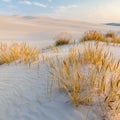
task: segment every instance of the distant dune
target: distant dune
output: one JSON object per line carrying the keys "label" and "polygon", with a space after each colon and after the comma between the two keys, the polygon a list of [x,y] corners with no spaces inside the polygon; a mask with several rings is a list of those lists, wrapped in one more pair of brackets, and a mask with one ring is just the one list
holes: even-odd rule
{"label": "distant dune", "polygon": [[30,16],[0,16],[0,40],[7,41],[26,41],[30,43],[32,40],[32,44],[34,40],[34,44],[41,46],[45,46],[49,44],[54,41],[54,36],[60,32],[68,32],[72,34],[74,40],[75,39],[79,39],[80,37],[85,31],[93,29],[102,31],[103,32],[107,30],[120,31],[118,30],[120,29],[115,26],[110,26],[102,24],[95,24],[86,22],[69,20],[63,20],[50,18],[46,17],[38,16],[34,17]]}
{"label": "distant dune", "polygon": [[107,23],[106,25],[116,26],[120,26],[120,23]]}

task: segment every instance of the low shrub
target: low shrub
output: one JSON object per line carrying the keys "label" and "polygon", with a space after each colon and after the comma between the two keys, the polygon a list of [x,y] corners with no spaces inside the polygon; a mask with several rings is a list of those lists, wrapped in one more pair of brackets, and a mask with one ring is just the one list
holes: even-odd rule
{"label": "low shrub", "polygon": [[95,45],[87,44],[89,45],[85,46],[83,52],[80,48],[74,47],[69,49],[69,51],[68,56],[60,57],[55,58],[57,59],[51,59],[50,64],[50,73],[53,79],[57,86],[58,90],[64,90],[68,95],[75,106],[77,106],[80,104],[92,104],[95,100],[99,103],[100,103],[103,108],[104,109],[106,114],[110,113],[106,110],[109,109],[111,114],[117,115],[120,114],[120,61],[116,62],[114,60],[112,53],[108,52],[106,52],[106,48],[102,47],[97,43],[93,44]]}
{"label": "low shrub", "polygon": [[39,54],[39,50],[36,48],[31,47],[29,46],[25,43],[20,43],[22,44],[17,43],[13,43],[9,44],[5,43],[0,43],[0,61],[1,61],[0,63],[2,64],[6,63],[10,63],[16,60],[20,61],[18,62],[22,62],[28,64],[29,64],[33,62],[37,59]]}
{"label": "low shrub", "polygon": [[69,44],[71,40],[71,34],[66,32],[62,32],[58,34],[55,38],[56,39],[55,46],[66,45],[64,44]]}
{"label": "low shrub", "polygon": [[110,31],[108,32],[104,35],[106,38],[115,38],[117,36],[114,32]]}
{"label": "low shrub", "polygon": [[85,32],[83,36],[80,40],[80,42],[90,41],[93,40],[99,42],[103,42],[108,43],[106,44],[112,43],[112,45],[119,45],[120,43],[120,36],[116,35],[114,32],[110,31],[105,34],[101,34],[101,33],[94,30],[90,30],[86,32]]}
{"label": "low shrub", "polygon": [[103,39],[103,35],[99,32],[98,32],[95,30],[90,30],[86,32],[85,32],[83,36],[80,41],[82,42],[86,41],[93,40],[101,41]]}

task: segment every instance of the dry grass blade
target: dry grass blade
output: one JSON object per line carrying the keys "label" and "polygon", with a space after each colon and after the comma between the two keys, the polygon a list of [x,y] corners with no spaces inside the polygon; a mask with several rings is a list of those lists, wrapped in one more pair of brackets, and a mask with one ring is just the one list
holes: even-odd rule
{"label": "dry grass blade", "polygon": [[110,31],[106,32],[108,33],[103,34],[95,30],[90,30],[86,32],[85,32],[83,36],[80,40],[80,42],[90,41],[93,40],[99,42],[104,42],[108,44],[112,43],[110,44],[112,45],[119,45],[120,43],[120,36],[115,34],[114,32]]}
{"label": "dry grass blade", "polygon": [[91,44],[85,45],[84,49],[82,52],[80,48],[74,47],[69,49],[69,51],[68,56],[64,57],[58,57],[54,61],[52,58],[50,64],[51,70],[50,68],[50,73],[58,87],[60,89],[65,90],[68,95],[75,106],[77,106],[80,104],[92,104],[96,97],[98,97],[102,96],[103,101],[105,105],[104,107],[106,107],[110,109],[110,111],[117,115],[118,114],[120,113],[120,62],[115,62],[114,59],[113,54],[109,52],[108,51],[107,53],[105,48],[99,45],[99,43],[94,43],[96,44]]}
{"label": "dry grass blade", "polygon": [[0,43],[0,59],[1,63],[10,63],[16,60],[19,60],[19,62],[24,62],[22,63],[30,64],[38,59],[39,53],[40,53],[38,49],[36,48],[29,47],[26,43],[20,43],[22,44],[14,43],[8,45],[7,43]]}
{"label": "dry grass blade", "polygon": [[64,32],[62,32],[58,34],[55,38],[56,39],[55,46],[66,45],[64,44],[69,44],[71,40],[71,36],[72,37],[70,33]]}

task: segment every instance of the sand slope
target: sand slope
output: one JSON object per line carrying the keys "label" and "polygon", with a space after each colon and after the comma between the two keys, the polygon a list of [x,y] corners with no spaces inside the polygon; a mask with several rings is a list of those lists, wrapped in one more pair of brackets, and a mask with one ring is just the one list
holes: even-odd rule
{"label": "sand slope", "polygon": [[38,70],[37,65],[33,65],[31,68],[27,68],[27,66],[21,65],[9,64],[11,65],[6,65],[0,66],[0,120],[51,120],[59,120],[63,119],[64,120],[83,120],[87,118],[88,116],[88,120],[94,120],[98,119],[99,120],[99,114],[97,114],[97,112],[94,113],[89,106],[81,106],[77,108],[76,108],[70,103],[69,99],[65,93],[64,93],[60,95],[57,91],[58,90],[54,90],[50,98],[49,99],[49,95],[47,91],[47,87],[48,79],[50,82],[50,80],[48,76],[46,65],[41,65],[38,72]]}
{"label": "sand slope", "polygon": [[[70,101],[68,95],[63,92],[60,94],[54,85],[53,83],[53,86],[52,93],[48,91],[52,90],[50,88],[51,78],[48,71],[47,65],[46,63],[38,65],[37,63],[32,64],[30,68],[25,65],[21,64],[15,64],[14,62],[9,65],[4,64],[0,66],[0,120],[52,120],[102,120],[99,109],[93,106],[80,105],[79,107],[74,107],[72,103]],[[114,53],[116,60],[120,59],[119,47],[112,47],[111,45],[110,50],[110,51]],[[50,53],[49,57],[53,56],[58,55],[63,55],[63,53],[55,54]],[[67,47],[63,47],[64,51],[67,51]],[[84,46],[80,45],[81,49]]]}

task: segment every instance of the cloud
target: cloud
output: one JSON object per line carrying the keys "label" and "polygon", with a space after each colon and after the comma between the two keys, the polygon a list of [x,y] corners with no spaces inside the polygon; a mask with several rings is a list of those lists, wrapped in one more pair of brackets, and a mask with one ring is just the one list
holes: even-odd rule
{"label": "cloud", "polygon": [[78,5],[80,4],[76,5],[78,4],[68,4],[70,5],[62,6],[54,7],[53,12],[47,14],[49,15],[46,16],[60,19],[73,19],[71,20],[77,19],[77,21],[80,17],[81,19],[81,14],[83,14],[82,8]]}
{"label": "cloud", "polygon": [[52,2],[52,0],[48,0],[48,2]]}
{"label": "cloud", "polygon": [[9,11],[0,11],[0,15],[4,16],[5,15],[11,16],[12,15],[17,14],[16,11],[17,10],[13,10]]}
{"label": "cloud", "polygon": [[4,2],[11,2],[11,0],[1,0]]}
{"label": "cloud", "polygon": [[12,5],[8,5],[7,7],[13,9],[17,9],[17,6],[10,4]]}
{"label": "cloud", "polygon": [[26,1],[22,1],[21,3],[27,5],[31,5],[33,4],[29,1],[25,0]]}
{"label": "cloud", "polygon": [[24,0],[19,3],[26,5],[30,5],[39,7],[46,8],[48,6],[39,2],[35,2],[27,0]]}
{"label": "cloud", "polygon": [[66,11],[70,9],[77,8],[79,6],[75,5],[70,5],[66,6],[59,6],[56,10],[56,12],[62,12]]}
{"label": "cloud", "polygon": [[33,5],[36,6],[46,8],[47,6],[47,5],[37,2],[33,2]]}

